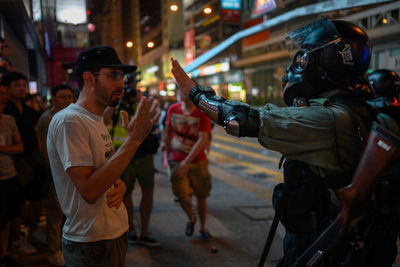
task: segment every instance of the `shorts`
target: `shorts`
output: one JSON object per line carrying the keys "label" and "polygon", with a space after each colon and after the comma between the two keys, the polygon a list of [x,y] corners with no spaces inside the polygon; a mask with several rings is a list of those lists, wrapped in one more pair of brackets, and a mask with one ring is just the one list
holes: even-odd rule
{"label": "shorts", "polygon": [[22,198],[21,189],[17,177],[13,177],[6,180],[0,180],[0,229],[3,229],[7,221],[20,216],[20,205],[22,202]]}
{"label": "shorts", "polygon": [[154,189],[154,179],[155,173],[154,169],[153,156],[150,154],[138,159],[135,159],[130,162],[121,176],[121,180],[125,182],[127,188],[126,195],[133,191],[136,180],[138,180],[140,185],[141,189]]}
{"label": "shorts", "polygon": [[191,163],[189,169],[187,177],[178,177],[177,173],[179,162],[171,161],[169,162],[168,175],[170,180],[172,184],[172,190],[175,196],[180,197],[194,194],[197,197],[201,198],[205,198],[209,196],[212,187],[211,182],[211,176],[208,170],[208,160],[204,160],[196,163]]}
{"label": "shorts", "polygon": [[125,267],[125,260],[127,249],[127,234],[125,233],[120,237],[115,239],[84,243],[70,241],[62,238],[62,250],[66,265],[72,267],[107,267],[111,266],[120,267]]}

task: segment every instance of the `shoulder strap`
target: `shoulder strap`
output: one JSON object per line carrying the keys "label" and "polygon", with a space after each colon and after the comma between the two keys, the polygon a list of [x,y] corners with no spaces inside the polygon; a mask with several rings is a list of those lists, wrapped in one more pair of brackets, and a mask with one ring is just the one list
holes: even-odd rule
{"label": "shoulder strap", "polygon": [[376,115],[369,106],[357,97],[351,94],[339,94],[331,96],[329,99],[332,103],[341,107],[348,113],[355,127],[362,146],[365,144],[373,121],[376,119]]}
{"label": "shoulder strap", "polygon": [[360,142],[361,145],[364,146],[368,137],[369,131],[367,128],[367,127],[363,121],[359,116],[359,115],[352,110],[347,106],[343,104],[336,104],[338,105],[347,111],[357,131],[357,134],[359,138]]}

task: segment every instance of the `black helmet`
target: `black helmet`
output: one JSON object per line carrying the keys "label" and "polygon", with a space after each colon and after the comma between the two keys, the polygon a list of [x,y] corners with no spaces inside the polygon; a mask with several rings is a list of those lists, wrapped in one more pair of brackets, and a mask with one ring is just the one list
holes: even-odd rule
{"label": "black helmet", "polygon": [[293,57],[292,62],[288,69],[288,75],[284,79],[284,95],[285,101],[288,105],[292,105],[294,98],[302,97],[309,98],[316,97],[322,92],[334,89],[346,88],[354,86],[361,83],[365,83],[364,75],[369,65],[371,53],[369,38],[365,32],[359,27],[349,22],[337,20],[333,22],[326,18],[322,18],[298,29],[289,33],[286,38],[287,44],[289,50],[294,49],[298,50]]}
{"label": "black helmet", "polygon": [[369,74],[368,79],[374,92],[377,97],[385,97],[389,100],[400,97],[400,79],[399,75],[395,72],[387,69],[379,69]]}

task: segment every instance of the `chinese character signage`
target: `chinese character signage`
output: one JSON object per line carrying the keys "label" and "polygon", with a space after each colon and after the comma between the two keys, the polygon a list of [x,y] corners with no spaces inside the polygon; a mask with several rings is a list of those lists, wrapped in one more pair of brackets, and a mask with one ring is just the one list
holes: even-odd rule
{"label": "chinese character signage", "polygon": [[195,32],[194,28],[192,28],[185,32],[184,36],[184,40],[185,60],[185,65],[187,65],[189,64],[195,59],[196,55],[195,36]]}

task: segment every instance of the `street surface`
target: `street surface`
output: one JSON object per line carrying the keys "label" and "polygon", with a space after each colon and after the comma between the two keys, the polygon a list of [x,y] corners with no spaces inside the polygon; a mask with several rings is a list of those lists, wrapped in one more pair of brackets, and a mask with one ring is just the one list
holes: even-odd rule
{"label": "street surface", "polygon": [[[253,267],[257,265],[263,249],[274,213],[271,204],[272,190],[275,184],[282,181],[282,173],[278,168],[280,154],[266,150],[259,144],[255,138],[235,138],[227,135],[221,127],[215,127],[213,131],[211,151],[209,155],[209,169],[212,176],[213,189],[209,198],[209,211],[207,223],[207,228],[214,237],[214,241],[209,243],[201,241],[199,237],[199,222],[195,227],[195,233],[191,238],[184,235],[187,219],[179,205],[174,202],[174,197],[171,191],[170,183],[162,167],[159,155],[155,156],[155,164],[157,169],[153,211],[150,226],[151,236],[161,243],[161,248],[150,248],[140,245],[129,245],[126,260],[126,267],[137,266],[143,267],[206,266]],[[282,239],[284,231],[280,224],[265,266],[275,266],[282,255]],[[22,258],[25,267],[51,266],[47,263],[48,251],[43,247],[40,254]],[[140,189],[137,184],[133,195],[137,229],[140,229],[138,204],[140,203]],[[210,251],[214,245],[218,249],[217,253]],[[400,266],[398,263],[392,266]]]}
{"label": "street surface", "polygon": [[[149,248],[142,246],[128,246],[127,266],[256,266],[261,255],[273,214],[270,201],[274,184],[282,180],[282,173],[278,170],[279,154],[269,152],[260,146],[255,139],[245,138],[238,139],[226,135],[221,127],[216,127],[213,132],[211,150],[209,156],[210,163],[209,167],[212,178],[213,187],[209,201],[209,212],[206,226],[214,237],[214,241],[210,243],[203,242],[199,238],[199,223],[196,224],[195,234],[191,237],[186,237],[184,233],[187,221],[187,217],[178,205],[173,202],[174,198],[170,188],[170,183],[164,173],[159,173],[156,178],[155,200],[150,227],[152,234],[161,244],[161,248]],[[279,232],[271,250],[271,255],[267,260],[272,263],[265,266],[274,266],[281,256],[283,229],[279,227]],[[140,200],[140,193],[135,191],[134,196],[135,206]],[[217,247],[218,253],[211,252],[211,246]],[[156,157],[156,165],[160,167],[160,158]],[[135,209],[135,216],[139,211]]]}

